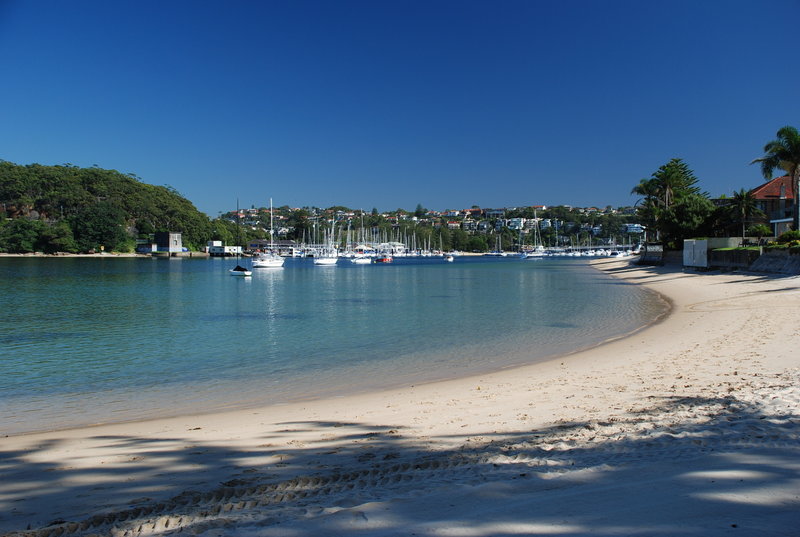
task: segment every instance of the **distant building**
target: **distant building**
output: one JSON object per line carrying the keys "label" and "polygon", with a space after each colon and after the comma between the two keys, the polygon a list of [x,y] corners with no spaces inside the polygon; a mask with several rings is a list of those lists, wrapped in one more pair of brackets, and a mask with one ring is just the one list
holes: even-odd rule
{"label": "distant building", "polygon": [[154,240],[159,252],[164,252],[176,253],[184,251],[182,244],[182,236],[180,232],[156,232],[154,235]]}
{"label": "distant building", "polygon": [[207,244],[207,250],[210,256],[215,257],[225,257],[238,256],[242,255],[242,246],[227,246],[223,245],[222,241],[209,241]]}
{"label": "distant building", "polygon": [[749,191],[756,200],[759,209],[764,212],[776,236],[790,229],[792,222],[795,201],[791,175],[776,178]]}
{"label": "distant building", "polygon": [[466,216],[471,217],[476,219],[481,217],[483,214],[483,210],[479,208],[470,208],[472,209],[467,209],[463,211]]}
{"label": "distant building", "polygon": [[519,230],[523,229],[525,224],[526,220],[525,218],[510,218],[507,223],[507,227],[512,230]]}
{"label": "distant building", "polygon": [[639,234],[644,233],[645,229],[641,224],[634,224],[629,223],[621,225],[621,232],[631,234]]}

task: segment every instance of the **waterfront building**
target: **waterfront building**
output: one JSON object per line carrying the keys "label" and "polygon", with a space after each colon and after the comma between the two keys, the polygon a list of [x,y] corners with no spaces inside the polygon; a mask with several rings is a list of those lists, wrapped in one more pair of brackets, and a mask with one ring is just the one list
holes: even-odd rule
{"label": "waterfront building", "polygon": [[795,201],[791,176],[786,175],[767,182],[749,191],[755,199],[759,209],[764,213],[776,236],[791,228]]}
{"label": "waterfront building", "polygon": [[161,252],[178,253],[183,251],[182,240],[182,236],[180,232],[156,232],[154,235],[154,241],[157,247],[157,250]]}

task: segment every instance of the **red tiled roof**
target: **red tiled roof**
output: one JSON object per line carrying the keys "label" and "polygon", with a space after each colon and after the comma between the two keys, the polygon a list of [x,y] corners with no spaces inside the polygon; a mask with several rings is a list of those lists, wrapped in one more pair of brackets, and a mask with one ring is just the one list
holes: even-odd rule
{"label": "red tiled roof", "polygon": [[[751,190],[751,194],[758,200],[777,199],[784,198],[790,200],[794,199],[791,176],[785,176],[776,178]],[[783,190],[783,196],[781,195]]]}

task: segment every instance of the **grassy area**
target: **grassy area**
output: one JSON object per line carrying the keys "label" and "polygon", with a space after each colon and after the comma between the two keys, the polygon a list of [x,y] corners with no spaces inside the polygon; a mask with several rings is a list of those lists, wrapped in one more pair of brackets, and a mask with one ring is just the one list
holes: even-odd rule
{"label": "grassy area", "polygon": [[761,251],[761,247],[757,246],[750,246],[746,247],[737,247],[719,248],[712,250],[715,251]]}

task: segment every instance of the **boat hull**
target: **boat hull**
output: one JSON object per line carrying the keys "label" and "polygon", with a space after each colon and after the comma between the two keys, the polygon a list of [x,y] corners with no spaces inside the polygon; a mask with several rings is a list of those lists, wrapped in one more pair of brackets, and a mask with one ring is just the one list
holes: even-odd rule
{"label": "boat hull", "polygon": [[335,257],[314,257],[313,260],[314,265],[329,266],[335,265],[339,259]]}

